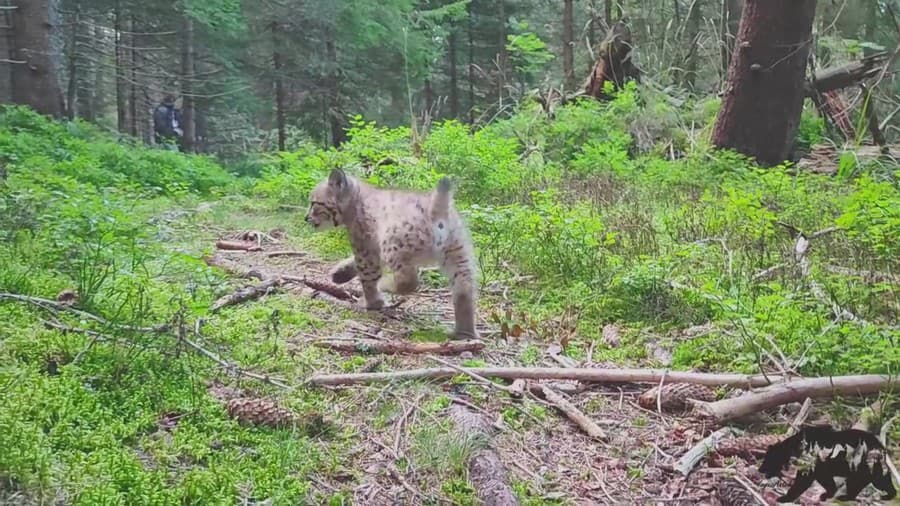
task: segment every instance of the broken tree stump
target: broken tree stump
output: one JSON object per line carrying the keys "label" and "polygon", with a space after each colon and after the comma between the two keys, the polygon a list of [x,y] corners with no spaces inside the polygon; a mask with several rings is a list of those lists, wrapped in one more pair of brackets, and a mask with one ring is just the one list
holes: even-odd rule
{"label": "broken tree stump", "polygon": [[605,92],[605,83],[610,82],[614,89],[620,89],[628,79],[640,80],[640,70],[632,63],[632,38],[630,30],[626,24],[620,21],[612,26],[604,39],[601,43],[598,57],[587,80],[584,84],[584,94],[599,99],[609,98]]}

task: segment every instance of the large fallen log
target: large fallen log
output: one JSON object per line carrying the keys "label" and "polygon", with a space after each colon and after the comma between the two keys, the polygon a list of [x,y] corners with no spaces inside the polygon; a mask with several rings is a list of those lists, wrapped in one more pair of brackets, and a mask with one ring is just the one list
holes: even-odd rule
{"label": "large fallen log", "polygon": [[518,506],[519,502],[509,483],[507,470],[497,454],[490,446],[491,427],[489,422],[480,415],[460,406],[455,405],[450,408],[450,417],[461,437],[482,442],[479,448],[472,452],[467,463],[469,478],[478,497],[485,506]]}
{"label": "large fallen log", "polygon": [[882,52],[865,57],[857,61],[836,67],[831,67],[817,71],[812,80],[805,85],[805,94],[810,97],[823,93],[848,87],[868,78],[873,77],[883,70],[884,65],[888,62],[889,56],[886,52]]}
{"label": "large fallen log", "polygon": [[[781,380],[781,376],[772,376],[733,374],[720,374],[670,371],[657,369],[613,369],[579,368],[513,367],[486,367],[482,368],[459,368],[480,376],[513,380],[518,379],[531,379],[572,380],[596,383],[659,383],[664,376],[667,383],[692,383],[710,386],[730,386],[740,388],[762,387]],[[446,367],[442,368],[416,369],[389,372],[334,374],[313,375],[307,383],[320,386],[335,386],[424,379],[446,378],[460,374],[459,370]]]}
{"label": "large fallen log", "polygon": [[436,342],[416,342],[397,340],[382,340],[366,338],[354,338],[352,339],[324,339],[312,342],[315,346],[349,353],[413,354],[426,354],[455,355],[466,351],[477,352],[483,349],[485,345],[483,341],[475,340]]}
{"label": "large fallen log", "polygon": [[857,376],[841,376],[803,379],[773,385],[761,391],[750,393],[737,397],[712,402],[692,401],[696,414],[720,423],[736,419],[792,402],[800,402],[807,398],[824,398],[836,396],[847,396],[870,395],[900,387],[900,378],[883,375],[861,375]]}

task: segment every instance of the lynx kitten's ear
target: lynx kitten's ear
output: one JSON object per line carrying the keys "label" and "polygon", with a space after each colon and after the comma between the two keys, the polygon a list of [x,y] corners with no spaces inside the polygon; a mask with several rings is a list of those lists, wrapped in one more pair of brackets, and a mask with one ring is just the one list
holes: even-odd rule
{"label": "lynx kitten's ear", "polygon": [[330,174],[328,180],[329,186],[338,191],[345,189],[347,185],[347,179],[346,175],[343,170],[339,169],[333,169]]}

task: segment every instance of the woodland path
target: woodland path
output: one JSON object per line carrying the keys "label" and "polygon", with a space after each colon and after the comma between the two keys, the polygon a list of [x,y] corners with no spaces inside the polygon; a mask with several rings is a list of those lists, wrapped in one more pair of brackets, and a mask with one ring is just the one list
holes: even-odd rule
{"label": "woodland path", "polygon": [[[551,385],[604,430],[607,441],[592,439],[544,399],[529,393],[519,399],[475,381],[458,381],[449,379],[330,388],[330,414],[354,435],[356,447],[352,454],[339,456],[343,467],[357,471],[351,476],[324,476],[316,481],[324,491],[351,490],[355,504],[453,504],[435,471],[421,468],[410,452],[426,426],[446,420],[447,405],[432,409],[438,397],[478,413],[498,427],[489,443],[499,456],[511,483],[526,486],[533,504],[721,504],[718,490],[729,481],[744,498],[750,487],[771,505],[780,493],[765,485],[756,470],[758,458],[715,455],[701,461],[686,479],[672,468],[680,457],[717,429],[686,415],[642,407],[637,400],[652,384],[589,385],[554,381]],[[279,290],[290,296],[326,300],[328,304],[310,304],[308,310],[327,323],[313,331],[285,337],[285,345],[299,356],[320,340],[367,340],[415,342],[442,340],[441,332],[452,328],[451,296],[440,280],[425,281],[419,292],[405,298],[386,299],[390,309],[378,313],[358,310],[350,303],[299,282],[282,285]],[[560,344],[532,338],[526,330],[520,337],[502,336],[493,315],[515,311],[514,303],[506,298],[504,286],[494,283],[482,289],[479,325],[485,349],[441,358],[454,365],[577,367],[616,368],[616,364],[593,363],[589,358],[579,362],[560,353]],[[240,279],[240,273],[325,281],[330,265],[287,238],[270,245],[256,236],[262,251],[216,251],[209,263],[227,267],[238,287],[260,283]],[[352,371],[391,371],[441,366],[422,354],[361,354],[367,358]],[[742,426],[750,432],[769,433],[767,426],[788,424],[797,411],[787,406],[771,418],[759,418],[755,427]],[[315,374],[344,373],[355,352],[325,351],[333,357],[332,366]],[[402,408],[385,418],[375,416],[381,402],[395,402]],[[823,489],[815,485],[806,492],[801,504],[822,504],[816,499]],[[440,455],[447,440],[434,439],[435,459],[448,458]],[[355,279],[343,287],[358,294],[361,287]],[[296,254],[271,256],[277,250],[291,250]],[[244,304],[265,304],[266,296]],[[455,441],[450,446],[466,446],[465,441]],[[868,503],[864,492],[859,503]],[[784,493],[783,481],[776,489]]]}

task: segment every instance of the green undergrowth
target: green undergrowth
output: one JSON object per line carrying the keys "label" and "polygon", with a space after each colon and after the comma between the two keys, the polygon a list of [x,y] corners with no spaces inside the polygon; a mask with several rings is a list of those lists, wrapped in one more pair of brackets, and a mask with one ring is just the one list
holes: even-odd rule
{"label": "green undergrowth", "polygon": [[[0,297],[0,479],[0,497],[75,504],[247,503],[271,498],[275,504],[347,503],[350,491],[326,492],[318,484],[345,481],[349,455],[362,436],[339,422],[343,411],[362,409],[330,391],[297,388],[287,396],[259,383],[241,383],[251,395],[273,395],[297,412],[315,411],[337,419],[336,429],[316,434],[239,426],[206,391],[211,380],[233,383],[217,365],[177,344],[176,331],[240,366],[297,384],[314,371],[354,371],[366,363],[299,344],[308,333],[338,333],[352,316],[321,301],[280,294],[211,315],[209,304],[235,287],[226,274],[203,263],[214,237],[239,230],[284,228],[297,248],[309,248],[329,262],[350,254],[345,231],[311,234],[301,220],[308,193],[334,167],[342,167],[379,185],[430,190],[445,173],[455,180],[457,204],[471,227],[481,273],[482,309],[496,327],[525,342],[516,354],[523,365],[539,365],[548,345],[559,343],[572,358],[623,365],[654,364],[654,346],[669,349],[675,368],[752,372],[773,367],[768,356],[785,356],[803,374],[896,373],[900,367],[897,285],[847,272],[897,273],[900,267],[900,193],[897,167],[879,161],[863,166],[846,162],[836,178],[796,172],[790,164],[762,170],[734,153],[713,151],[703,140],[716,114],[716,101],[690,102],[676,108],[662,97],[630,87],[609,103],[577,102],[558,107],[551,118],[536,104],[524,104],[514,116],[475,129],[454,121],[438,123],[413,147],[409,128],[385,128],[356,117],[343,148],[325,150],[312,145],[267,157],[260,178],[235,178],[210,158],[149,149],[113,139],[86,123],[54,123],[18,107],[0,112],[0,258],[0,292],[53,300],[67,289],[78,294],[77,307],[103,318],[106,324]],[[435,496],[466,504],[474,497],[462,461],[480,442],[454,438],[447,427],[426,425],[421,416],[410,432],[409,466],[440,479]],[[405,408],[379,394],[375,409],[364,408],[374,428],[389,431]],[[794,228],[809,234],[834,228],[812,240],[806,277],[794,259]],[[822,123],[804,114],[797,145],[806,147],[822,139]],[[537,407],[503,412],[505,422],[518,427],[548,416]],[[515,484],[525,504],[546,504],[527,482]],[[417,341],[441,340],[441,333],[425,323],[410,336]],[[149,326],[169,322],[175,330],[161,335],[122,328]],[[618,326],[622,340],[615,346],[600,337],[606,324]],[[422,398],[436,410],[447,407],[445,396]],[[429,271],[425,284],[440,286],[444,278]],[[853,313],[859,321],[835,317],[835,307]],[[697,125],[690,137],[680,126]]]}

